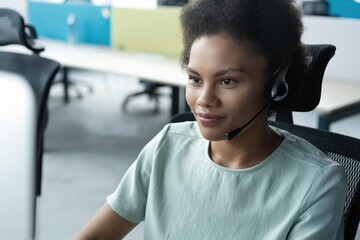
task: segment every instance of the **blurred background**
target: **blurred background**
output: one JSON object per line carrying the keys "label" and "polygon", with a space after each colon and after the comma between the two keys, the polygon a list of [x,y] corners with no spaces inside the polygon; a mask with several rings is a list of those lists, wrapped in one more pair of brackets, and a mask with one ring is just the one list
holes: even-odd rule
{"label": "blurred background", "polygon": [[[42,193],[37,199],[36,226],[36,240],[69,239],[80,227],[84,225],[116,187],[124,173],[142,148],[171,118],[171,88],[163,84],[150,83],[144,79],[106,72],[79,69],[74,67],[68,74],[73,84],[68,88],[69,101],[64,104],[64,89],[61,83],[52,86],[48,105],[49,109],[49,117],[44,140],[44,160]],[[187,1],[165,0],[67,0],[1,0],[0,7],[11,8],[21,13],[26,22],[34,26],[39,39],[52,40],[74,45],[88,45],[132,52],[137,52],[174,59],[178,59],[181,49],[181,38],[178,18],[181,8]],[[305,30],[303,39],[304,43],[330,43],[337,47],[336,56],[330,61],[324,78],[335,79],[355,92],[341,92],[331,97],[333,101],[341,100],[342,96],[351,95],[352,102],[360,102],[360,71],[358,67],[360,60],[360,2],[352,0],[302,1],[298,0],[297,3],[305,15],[304,20]],[[331,124],[330,131],[360,138],[360,113],[355,113]],[[309,113],[294,113],[294,123],[317,128],[320,110],[316,109]],[[143,227],[141,223],[126,239],[142,239]],[[129,101],[129,96],[145,90],[145,94],[138,95]],[[61,82],[61,72],[57,78]],[[184,90],[180,89],[180,98]],[[359,233],[356,240],[360,240]]]}

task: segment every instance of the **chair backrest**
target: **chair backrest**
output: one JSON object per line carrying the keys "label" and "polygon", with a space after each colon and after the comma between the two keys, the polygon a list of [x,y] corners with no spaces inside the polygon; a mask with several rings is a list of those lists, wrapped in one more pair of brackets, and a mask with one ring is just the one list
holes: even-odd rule
{"label": "chair backrest", "polygon": [[319,129],[317,129],[296,125],[289,123],[274,121],[276,122],[271,121],[270,125],[286,130],[297,136],[307,140],[319,149],[328,155],[329,158],[339,163],[344,167],[348,183],[348,190],[344,209],[345,233],[345,240],[353,240],[355,237],[360,218],[360,139],[355,138]]}
{"label": "chair backrest", "polygon": [[[358,139],[343,135],[319,129],[317,129],[296,125],[289,123],[274,121],[269,121],[270,125],[283,129],[308,141],[329,156],[329,158],[339,163],[344,167],[349,187],[347,193],[345,205],[343,213],[345,225],[345,240],[353,240],[355,237],[360,218],[360,139]],[[170,121],[171,123],[188,121],[195,121],[193,114],[189,112],[181,113],[172,117]]]}
{"label": "chair backrest", "polygon": [[44,47],[36,46],[34,40],[36,37],[35,29],[31,26],[25,24],[22,16],[17,12],[11,9],[4,8],[0,8],[0,46],[8,45],[12,44],[16,44],[24,46],[30,50],[35,54],[39,54],[40,52],[44,51]]}
{"label": "chair backrest", "polygon": [[59,63],[52,60],[40,57],[39,53],[45,50],[43,47],[37,46],[35,41],[37,37],[35,28],[30,25],[26,25],[21,15],[17,12],[13,10],[5,8],[0,8],[0,46],[3,46],[13,44],[21,45],[32,51],[33,55],[28,55],[9,52],[0,52],[0,69],[18,74],[27,80],[30,84],[35,94],[37,111],[36,140],[36,183],[37,181],[36,190],[37,194],[40,195],[41,189],[41,173],[42,165],[43,143],[43,137],[48,115],[47,108],[47,104],[50,87],[60,67]]}
{"label": "chair backrest", "polygon": [[304,70],[298,60],[300,59],[293,59],[286,75],[286,80],[289,86],[289,92],[287,96],[284,100],[278,102],[274,102],[271,107],[276,113],[276,120],[288,122],[293,122],[292,117],[292,111],[306,112],[315,109],[320,102],[322,82],[325,70],[328,63],[335,53],[336,47],[329,44],[307,44],[305,46],[307,51],[306,58],[306,65]]}
{"label": "chair backrest", "polygon": [[[4,70],[10,72],[18,74],[28,81],[34,93],[36,102],[36,114],[37,116],[36,127],[36,193],[40,196],[41,188],[41,177],[43,146],[43,136],[48,117],[47,104],[51,85],[60,67],[59,63],[49,59],[43,58],[37,55],[30,55],[8,52],[0,52],[0,70]],[[13,104],[12,102],[7,104]]]}
{"label": "chair backrest", "polygon": [[35,94],[36,101],[37,105],[37,112],[38,120],[37,131],[41,131],[44,121],[43,117],[46,111],[47,106],[47,102],[50,90],[51,85],[60,67],[59,63],[55,61],[35,55],[29,55],[17,53],[7,52],[0,52],[0,69],[3,70],[18,74],[25,78],[30,84]]}

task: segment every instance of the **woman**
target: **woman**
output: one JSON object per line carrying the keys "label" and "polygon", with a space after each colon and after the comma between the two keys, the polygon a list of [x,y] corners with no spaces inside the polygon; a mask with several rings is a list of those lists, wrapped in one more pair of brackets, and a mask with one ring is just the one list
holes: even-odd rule
{"label": "woman", "polygon": [[182,62],[189,76],[186,88],[186,99],[196,119],[196,123],[187,122],[167,125],[142,151],[137,159],[127,172],[116,190],[94,217],[74,239],[117,239],[124,236],[139,222],[145,221],[145,239],[335,239],[342,239],[341,220],[346,191],[346,181],[344,171],[340,165],[330,160],[321,152],[307,142],[288,133],[268,126],[267,117],[272,103],[287,96],[287,85],[283,78],[292,58],[304,59],[304,51],[301,44],[302,25],[299,11],[291,0],[198,0],[184,8],[181,17],[184,40]]}

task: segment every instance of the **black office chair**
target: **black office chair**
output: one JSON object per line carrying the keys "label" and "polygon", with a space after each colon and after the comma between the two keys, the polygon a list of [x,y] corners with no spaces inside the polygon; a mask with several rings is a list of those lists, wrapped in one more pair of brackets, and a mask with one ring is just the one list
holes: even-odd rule
{"label": "black office chair", "polygon": [[360,218],[360,139],[355,138],[327,131],[320,129],[316,129],[283,122],[271,121],[270,125],[289,131],[293,134],[305,139],[321,150],[329,156],[329,158],[339,163],[344,167],[349,187],[346,198],[345,206],[343,211],[345,224],[345,240],[354,240],[359,222]]}
{"label": "black office chair", "polygon": [[[276,121],[269,121],[270,125],[286,130],[294,134],[307,140],[325,153],[333,160],[341,164],[345,170],[349,187],[346,198],[345,206],[343,211],[345,224],[345,240],[354,240],[359,222],[360,216],[360,139],[358,139],[322,130],[293,124],[292,111],[299,111],[304,112],[313,110],[318,104],[320,100],[322,79],[327,64],[335,52],[335,47],[331,45],[307,45],[308,53],[308,62],[307,67],[304,72],[299,72],[296,59],[293,59],[286,78],[289,84],[289,90],[293,89],[284,102],[280,102],[273,106],[273,109],[276,113]],[[195,121],[193,113],[187,112],[173,116],[170,121],[171,123],[189,121]]]}
{"label": "black office chair", "polygon": [[159,110],[159,97],[167,94],[165,94],[159,93],[158,89],[162,87],[166,87],[166,85],[158,83],[151,82],[141,78],[140,82],[144,87],[144,89],[140,91],[131,94],[126,97],[122,104],[122,108],[125,112],[127,109],[127,107],[131,99],[138,96],[143,95],[147,95],[149,99],[150,100],[155,101],[155,106],[153,110],[154,113],[157,113]]}
{"label": "black office chair", "polygon": [[32,51],[32,55],[0,51],[0,69],[22,75],[26,79],[27,79],[34,92],[37,105],[36,147],[36,191],[39,196],[41,192],[43,146],[43,138],[48,116],[47,105],[50,89],[56,74],[59,70],[60,66],[58,62],[38,56],[40,52],[44,51],[44,48],[32,44],[36,41],[34,40],[35,29],[28,25],[25,25],[23,19],[20,14],[10,9],[0,9],[0,46],[12,44],[22,45]]}
{"label": "black office chair", "polygon": [[169,6],[183,6],[189,2],[189,0],[158,0],[158,5]]}
{"label": "black office chair", "polygon": [[54,85],[59,84],[63,84],[63,90],[64,94],[63,99],[64,103],[69,103],[70,101],[70,93],[69,89],[73,89],[75,93],[76,98],[81,99],[84,97],[83,91],[80,91],[79,87],[80,83],[86,90],[90,94],[94,92],[94,89],[92,85],[84,81],[83,81],[76,79],[70,79],[70,72],[73,72],[74,69],[71,69],[67,67],[62,67],[60,72],[61,74],[56,79],[53,84]]}
{"label": "black office chair", "polygon": [[305,45],[307,52],[305,69],[301,68],[299,63],[299,59],[293,59],[286,75],[287,82],[289,86],[289,92],[287,96],[284,100],[272,104],[271,108],[276,114],[276,120],[286,122],[293,123],[292,112],[308,112],[314,110],[318,105],[320,101],[322,84],[324,73],[328,63],[334,55],[336,50],[335,46],[327,44],[314,44],[310,45]]}
{"label": "black office chair", "polygon": [[330,15],[330,5],[328,1],[324,0],[315,0],[310,1],[303,1],[301,5],[302,7],[302,11],[304,15],[326,16],[328,16]]}
{"label": "black office chair", "polygon": [[[15,44],[23,46],[30,50],[34,54],[38,55],[46,49],[43,46],[37,45],[36,41],[37,37],[36,29],[33,25],[25,23],[23,18],[18,12],[11,9],[5,8],[0,8],[0,46]],[[73,86],[75,90],[78,98],[82,98],[83,96],[81,92],[76,88],[74,86],[76,85],[74,81],[71,81],[67,78],[64,77],[53,83],[55,84],[60,83],[64,83],[64,101],[67,102],[69,98],[69,93],[68,91],[69,87]],[[94,89],[89,84],[85,84],[90,94]],[[68,69],[63,69],[63,76],[68,74]]]}
{"label": "black office chair", "polygon": [[21,45],[25,47],[30,50],[34,54],[39,55],[39,53],[45,50],[43,46],[37,46],[34,40],[37,37],[33,26],[25,24],[23,19],[21,15],[17,12],[11,9],[5,8],[0,8],[0,46],[2,46],[14,44]]}

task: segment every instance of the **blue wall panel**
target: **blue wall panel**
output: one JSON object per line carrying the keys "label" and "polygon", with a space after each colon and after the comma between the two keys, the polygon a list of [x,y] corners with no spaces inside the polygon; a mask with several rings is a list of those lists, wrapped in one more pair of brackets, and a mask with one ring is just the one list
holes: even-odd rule
{"label": "blue wall panel", "polygon": [[50,38],[65,41],[69,40],[69,34],[71,30],[67,22],[68,19],[71,14],[75,16],[75,38],[77,43],[86,43],[104,45],[110,45],[110,20],[111,10],[109,6],[96,6],[89,3],[71,3],[71,2],[60,4],[41,2],[31,2],[30,0],[28,8],[29,23],[33,24],[37,31],[39,37]]}
{"label": "blue wall panel", "polygon": [[360,18],[360,2],[356,2],[355,0],[329,0],[330,6],[330,14],[331,16],[335,16],[349,18]]}

